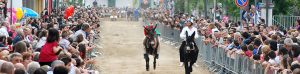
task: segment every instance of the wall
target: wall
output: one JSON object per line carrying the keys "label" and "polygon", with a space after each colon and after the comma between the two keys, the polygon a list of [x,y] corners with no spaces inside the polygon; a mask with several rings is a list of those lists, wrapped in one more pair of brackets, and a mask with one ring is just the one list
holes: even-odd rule
{"label": "wall", "polygon": [[[129,7],[133,7],[132,4],[133,4],[133,0],[116,0],[116,7],[121,8],[128,6]],[[108,4],[108,0],[96,0],[98,3],[98,5],[103,5],[107,6]],[[88,5],[92,6],[94,1],[95,0],[85,0],[85,7],[90,6]]]}
{"label": "wall", "polygon": [[11,2],[12,1],[12,7],[15,8],[21,8],[23,4],[22,5],[23,0],[7,0],[8,1],[7,5],[9,9],[11,5],[10,6]]}
{"label": "wall", "polygon": [[[97,0],[95,1],[97,1],[99,7],[99,5],[103,5],[107,6],[108,4],[107,5],[108,1],[108,0]],[[93,6],[93,2],[96,0],[90,0],[84,0],[85,6],[86,7],[90,5],[91,6]]]}
{"label": "wall", "polygon": [[133,0],[116,0],[116,7],[119,8],[127,7],[128,6],[130,8],[134,7],[132,6],[133,4]]}

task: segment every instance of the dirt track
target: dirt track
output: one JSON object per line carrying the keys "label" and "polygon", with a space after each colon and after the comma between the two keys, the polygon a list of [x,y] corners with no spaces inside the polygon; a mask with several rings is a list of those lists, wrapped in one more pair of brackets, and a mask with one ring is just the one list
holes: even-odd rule
{"label": "dirt track", "polygon": [[[156,70],[153,70],[152,62],[153,60],[152,55],[150,58],[150,71],[146,71],[145,68],[145,61],[143,57],[143,51],[142,42],[144,37],[143,33],[143,29],[140,22],[117,21],[113,22],[109,21],[104,21],[102,26],[103,26],[101,34],[102,38],[101,45],[102,43],[103,49],[100,50],[103,52],[103,55],[97,58],[97,65],[99,66],[100,72],[102,74],[184,74],[184,68],[178,66],[179,62],[179,60],[178,49],[173,46],[166,44],[163,42],[161,42],[160,49],[160,57],[157,61],[159,65],[158,65]],[[194,67],[194,72],[191,73],[193,74],[209,74],[208,70],[201,67]]]}

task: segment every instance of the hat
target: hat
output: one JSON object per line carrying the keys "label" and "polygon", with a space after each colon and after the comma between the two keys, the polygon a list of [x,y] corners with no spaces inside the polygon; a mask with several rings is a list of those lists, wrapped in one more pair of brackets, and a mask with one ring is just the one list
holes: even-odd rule
{"label": "hat", "polygon": [[186,23],[189,22],[194,23],[193,18],[192,20],[191,18],[187,20]]}

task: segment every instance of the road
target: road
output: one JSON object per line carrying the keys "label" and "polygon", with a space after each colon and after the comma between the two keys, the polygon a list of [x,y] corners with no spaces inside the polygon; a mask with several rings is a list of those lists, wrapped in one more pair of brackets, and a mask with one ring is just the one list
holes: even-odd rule
{"label": "road", "polygon": [[[163,42],[160,43],[160,57],[157,61],[158,65],[156,70],[153,70],[152,62],[153,60],[152,55],[150,58],[150,71],[146,71],[145,68],[145,61],[143,57],[143,47],[142,42],[144,38],[143,31],[143,29],[141,25],[142,22],[117,21],[112,22],[110,21],[104,21],[102,25],[102,29],[101,34],[102,38],[100,42],[102,47],[101,51],[103,55],[96,58],[97,63],[96,64],[99,68],[101,70],[99,70],[101,74],[184,74],[184,67],[180,67],[178,66],[179,62],[179,58],[178,49],[173,46],[170,45]],[[194,72],[191,73],[193,74],[209,74],[210,72],[206,69],[200,66],[201,67],[194,67]]]}

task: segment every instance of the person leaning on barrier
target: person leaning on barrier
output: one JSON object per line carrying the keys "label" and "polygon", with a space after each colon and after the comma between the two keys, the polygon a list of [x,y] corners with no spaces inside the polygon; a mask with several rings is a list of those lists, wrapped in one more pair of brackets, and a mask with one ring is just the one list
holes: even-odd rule
{"label": "person leaning on barrier", "polygon": [[193,25],[192,27],[193,23],[192,20],[188,20],[186,23],[186,25],[182,30],[180,34],[180,38],[184,40],[181,45],[179,50],[180,58],[180,65],[178,66],[183,66],[184,58],[184,56],[183,51],[184,53],[183,49],[185,45],[183,45],[187,42],[185,41],[186,39],[186,34],[185,34],[187,31],[188,35],[189,36],[190,36],[195,32],[194,40],[195,39],[199,37],[198,35],[197,28],[196,29]]}

